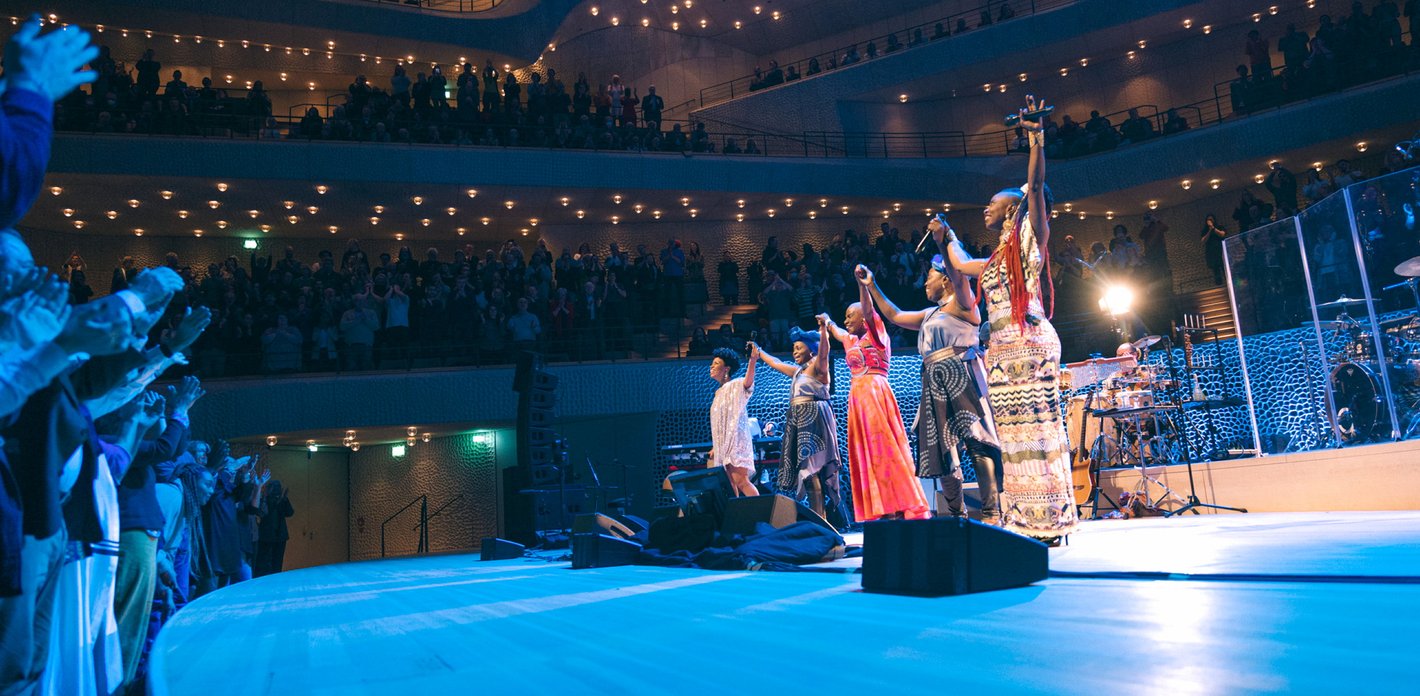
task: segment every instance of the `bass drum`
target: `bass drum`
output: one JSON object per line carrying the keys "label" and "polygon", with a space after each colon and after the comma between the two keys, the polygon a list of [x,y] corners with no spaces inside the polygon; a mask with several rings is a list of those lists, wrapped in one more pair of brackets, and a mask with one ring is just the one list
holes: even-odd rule
{"label": "bass drum", "polygon": [[1344,444],[1362,443],[1382,436],[1390,430],[1389,412],[1384,400],[1380,379],[1368,365],[1351,362],[1336,365],[1331,374],[1330,381],[1333,394],[1333,423],[1338,436]]}

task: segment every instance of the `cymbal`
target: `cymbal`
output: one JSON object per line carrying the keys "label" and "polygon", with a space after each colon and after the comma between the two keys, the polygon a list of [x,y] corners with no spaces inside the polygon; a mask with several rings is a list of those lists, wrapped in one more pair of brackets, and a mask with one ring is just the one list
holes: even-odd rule
{"label": "cymbal", "polygon": [[1159,342],[1163,338],[1159,335],[1148,335],[1136,340],[1132,345],[1135,350],[1142,350],[1151,346]]}
{"label": "cymbal", "polygon": [[1397,265],[1394,270],[1395,274],[1404,277],[1420,277],[1420,256],[1416,256]]}
{"label": "cymbal", "polygon": [[1378,325],[1383,326],[1387,326],[1397,324],[1404,324],[1420,318],[1415,315],[1403,315],[1400,316],[1378,321]]}
{"label": "cymbal", "polygon": [[1344,295],[1335,300],[1316,305],[1316,309],[1328,309],[1341,308],[1350,306],[1363,305],[1370,303],[1374,303],[1374,300],[1355,299],[1346,297]]}

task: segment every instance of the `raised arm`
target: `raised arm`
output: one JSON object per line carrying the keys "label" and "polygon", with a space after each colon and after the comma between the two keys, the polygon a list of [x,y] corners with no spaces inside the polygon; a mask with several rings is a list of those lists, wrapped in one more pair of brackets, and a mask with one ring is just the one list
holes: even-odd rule
{"label": "raised arm", "polygon": [[948,243],[943,255],[950,266],[960,273],[966,276],[975,277],[980,276],[986,267],[988,259],[981,259],[973,258],[955,236],[954,232],[949,227],[946,232]]}
{"label": "raised arm", "polygon": [[841,344],[846,345],[848,341],[848,336],[847,332],[837,326],[827,313],[822,313],[816,316],[820,323],[824,335],[830,335]]}
{"label": "raised arm", "polygon": [[759,347],[753,343],[748,343],[747,347],[749,355],[746,367],[746,376],[743,382],[743,387],[746,392],[751,392],[753,388],[757,363],[760,354]]}
{"label": "raised arm", "polygon": [[754,342],[750,342],[751,352],[757,352],[767,365],[785,375],[792,377],[797,371],[797,366],[779,359],[765,352]]}
{"label": "raised arm", "polygon": [[915,330],[919,328],[926,313],[920,310],[914,311],[902,311],[884,294],[876,283],[873,273],[863,266],[859,266],[866,274],[866,281],[860,285],[861,289],[865,290],[868,296],[868,301],[864,303],[865,309],[874,304],[886,320],[906,329]]}
{"label": "raised arm", "polygon": [[[1046,199],[1044,193],[1045,163],[1044,138],[1044,124],[1039,121],[1032,122],[1022,118],[1020,125],[1028,131],[1028,139],[1030,146],[1027,181],[1028,217],[1043,259],[1048,255],[1049,227],[1050,214],[1046,207]],[[1037,101],[1034,96],[1027,96],[1027,108],[1020,113],[1046,108],[1044,100]]]}
{"label": "raised arm", "polygon": [[816,370],[819,376],[826,378],[830,372],[831,362],[830,358],[831,352],[831,345],[829,339],[829,329],[826,315],[821,314],[817,316],[820,336],[819,350],[814,360]]}

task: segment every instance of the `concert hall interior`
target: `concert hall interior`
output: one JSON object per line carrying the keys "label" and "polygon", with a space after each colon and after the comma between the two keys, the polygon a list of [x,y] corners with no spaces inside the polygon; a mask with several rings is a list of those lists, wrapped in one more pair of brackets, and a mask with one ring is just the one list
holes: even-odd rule
{"label": "concert hall interior", "polygon": [[[1420,49],[1414,35],[1420,0],[388,0],[49,0],[8,4],[0,112],[0,694],[539,693],[859,692],[886,684],[949,684],[1010,692],[1414,692],[1407,639],[1420,622]],[[823,671],[772,660],[805,648]]]}

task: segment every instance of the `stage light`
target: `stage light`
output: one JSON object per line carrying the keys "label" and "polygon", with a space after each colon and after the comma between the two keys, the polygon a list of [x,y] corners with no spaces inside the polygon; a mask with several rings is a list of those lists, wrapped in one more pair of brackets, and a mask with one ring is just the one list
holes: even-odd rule
{"label": "stage light", "polygon": [[1118,316],[1130,312],[1135,296],[1133,290],[1123,285],[1112,285],[1107,287],[1099,302],[1099,307],[1114,316]]}
{"label": "stage light", "polygon": [[258,245],[256,239],[247,239],[243,241],[243,248],[247,250],[256,250]]}

